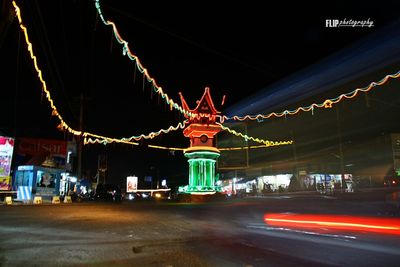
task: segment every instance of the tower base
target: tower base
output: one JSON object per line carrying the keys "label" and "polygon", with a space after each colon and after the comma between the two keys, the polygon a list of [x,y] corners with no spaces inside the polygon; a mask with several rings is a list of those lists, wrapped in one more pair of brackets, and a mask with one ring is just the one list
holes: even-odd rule
{"label": "tower base", "polygon": [[216,160],[220,155],[218,150],[214,148],[207,149],[201,148],[197,148],[191,147],[185,151],[184,155],[188,158],[189,168],[189,185],[179,187],[178,192],[182,194],[203,195],[211,195],[221,191],[221,187],[215,185],[215,168]]}
{"label": "tower base", "polygon": [[226,200],[226,195],[223,194],[219,192],[215,192],[214,194],[185,194],[187,193],[178,194],[176,200],[179,202],[190,203],[209,202],[223,201]]}

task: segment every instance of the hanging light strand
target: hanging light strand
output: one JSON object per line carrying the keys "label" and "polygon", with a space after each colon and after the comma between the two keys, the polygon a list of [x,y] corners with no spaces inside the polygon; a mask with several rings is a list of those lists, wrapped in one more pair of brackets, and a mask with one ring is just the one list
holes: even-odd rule
{"label": "hanging light strand", "polygon": [[324,100],[322,103],[314,103],[308,106],[299,107],[293,110],[285,110],[279,113],[274,112],[266,114],[248,115],[242,116],[235,116],[229,117],[224,115],[219,117],[222,124],[226,120],[235,120],[239,121],[250,120],[258,120],[259,122],[263,119],[268,119],[272,117],[281,117],[289,115],[294,115],[302,111],[305,112],[310,112],[308,111],[314,112],[314,108],[332,108],[333,104],[336,104],[341,101],[345,99],[350,99],[355,97],[361,92],[367,92],[378,86],[381,86],[391,79],[396,79],[400,77],[400,70],[396,73],[387,75],[383,78],[377,82],[371,82],[369,85],[362,88],[358,88],[350,92],[342,94],[334,98]]}
{"label": "hanging light strand", "polygon": [[225,151],[242,150],[255,149],[262,148],[266,148],[269,146],[263,145],[252,145],[254,146],[250,146],[234,147],[220,147],[217,149],[221,151]]}
{"label": "hanging light strand", "polygon": [[161,129],[158,131],[147,134],[148,135],[142,134],[138,136],[125,137],[121,138],[113,138],[99,135],[87,132],[84,132],[83,135],[85,137],[93,137],[91,144],[92,143],[103,143],[101,144],[110,143],[119,143],[132,142],[132,140],[138,141],[142,139],[152,139],[158,136],[162,133],[168,133],[172,131],[175,131],[179,129],[184,129],[188,122],[187,120],[182,123],[181,122],[176,126],[170,126],[169,128],[165,129]]}
{"label": "hanging light strand", "polygon": [[[100,144],[119,143],[132,145],[139,146],[140,144],[136,142],[132,142],[132,140],[147,139],[151,139],[163,133],[167,133],[178,129],[182,129],[186,126],[187,121],[180,123],[175,127],[171,126],[166,130],[162,129],[156,132],[152,132],[147,135],[142,134],[138,136],[130,136],[132,137],[118,139],[104,136],[88,132],[77,131],[71,127],[66,123],[61,115],[58,111],[51,96],[50,92],[47,88],[46,82],[43,78],[42,72],[38,65],[37,58],[33,51],[33,46],[29,39],[27,28],[23,24],[20,9],[14,0],[12,3],[15,9],[16,15],[18,19],[20,27],[24,34],[26,45],[27,43],[27,49],[34,64],[34,66],[40,81],[42,84],[42,89],[46,98],[49,103],[52,110],[52,116],[55,116],[59,119],[60,123],[57,128],[61,130],[65,130],[69,132],[74,135],[80,136],[81,134],[84,138],[84,144]],[[162,146],[152,145],[148,145],[147,147],[156,149],[173,150],[182,151],[187,148],[179,148]],[[221,148],[221,150],[233,150],[255,148],[265,147],[264,145],[262,146],[243,147],[229,148]]]}
{"label": "hanging light strand", "polygon": [[[243,150],[265,148],[269,147],[270,146],[262,145],[255,145],[251,146],[233,147],[219,147],[218,150],[222,151]],[[102,144],[106,145],[113,142],[108,142],[108,140],[102,139],[93,139],[89,137],[85,138],[84,139],[84,143],[85,145],[90,144]],[[148,148],[160,149],[164,150],[177,151],[182,151],[188,148],[169,147],[154,145],[147,145]],[[115,143],[119,143],[132,145],[139,146],[140,144],[135,142],[118,140],[115,140]]]}
{"label": "hanging light strand", "polygon": [[26,44],[27,44],[27,49],[32,60],[39,79],[42,84],[42,91],[49,103],[52,110],[52,116],[56,116],[59,119],[60,123],[58,127],[60,129],[64,129],[71,133],[75,135],[81,135],[83,132],[75,130],[68,125],[58,111],[51,96],[50,92],[47,88],[46,82],[43,78],[42,72],[38,65],[37,58],[33,51],[33,46],[29,39],[27,28],[23,25],[20,8],[19,8],[14,0],[12,3],[15,9],[16,15],[18,19],[20,27],[24,35]]}
{"label": "hanging light strand", "polygon": [[[223,125],[219,123],[217,123],[222,129],[227,131],[232,134],[238,137],[244,138],[246,141],[250,140],[263,144],[267,147],[271,146],[286,145],[291,144],[294,142],[292,140],[288,141],[275,141],[265,140],[257,138],[252,137],[245,134],[240,133]],[[235,149],[230,149],[233,150]]]}
{"label": "hanging light strand", "polygon": [[113,32],[116,39],[118,43],[122,45],[122,55],[127,56],[130,60],[134,61],[137,68],[144,76],[149,83],[152,83],[151,90],[153,90],[162,97],[168,106],[169,104],[171,111],[173,108],[184,114],[191,117],[193,115],[190,111],[186,110],[179,105],[175,102],[163,91],[162,87],[158,85],[155,79],[151,77],[147,69],[143,67],[139,59],[136,55],[131,52],[127,42],[121,37],[118,31],[116,24],[113,22],[104,18],[101,8],[99,0],[95,0],[95,6],[101,19],[104,24],[113,28]]}
{"label": "hanging light strand", "polygon": [[[130,136],[132,137],[118,139],[87,132],[78,131],[69,126],[58,111],[51,96],[51,94],[47,87],[46,81],[43,78],[42,72],[38,65],[37,58],[33,51],[33,46],[29,39],[27,28],[23,25],[21,13],[20,9],[14,0],[12,3],[15,9],[16,15],[18,19],[21,30],[23,31],[28,51],[32,60],[39,79],[42,84],[42,89],[49,103],[52,110],[52,116],[56,116],[60,122],[57,128],[60,130],[65,130],[73,134],[78,136],[82,135],[86,144],[93,143],[113,143],[111,142],[124,143],[134,145],[138,145],[138,143],[132,142],[131,143],[132,139],[137,141],[141,139],[152,139],[158,136],[162,133],[169,133],[169,132],[184,128],[187,122],[180,123],[176,126],[170,126],[169,128],[160,130],[146,135],[142,134],[137,136]],[[96,138],[92,140],[90,137]]]}

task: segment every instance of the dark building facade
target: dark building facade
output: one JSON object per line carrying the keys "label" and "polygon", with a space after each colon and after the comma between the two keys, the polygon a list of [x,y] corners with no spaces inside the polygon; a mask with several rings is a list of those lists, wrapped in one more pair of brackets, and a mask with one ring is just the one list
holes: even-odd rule
{"label": "dark building facade", "polygon": [[[226,177],[259,177],[291,173],[298,180],[300,189],[304,188],[311,176],[315,181],[315,174],[340,175],[343,185],[345,174],[349,175],[354,182],[361,186],[372,186],[383,185],[385,177],[395,176],[399,174],[400,118],[400,78],[396,78],[400,68],[399,28],[394,25],[320,62],[285,79],[236,104],[224,112],[230,116],[236,115],[240,116],[262,114],[287,110],[294,110],[298,107],[306,107],[314,103],[322,103],[327,99],[334,99],[342,94],[346,94],[360,88],[368,88],[369,84],[373,88],[367,92],[357,92],[356,97],[344,98],[339,102],[322,108],[315,108],[308,112],[301,111],[295,115],[286,115],[279,118],[273,117],[265,119],[237,121],[229,120],[231,126],[242,129],[250,136],[271,140],[293,140],[294,144],[265,148],[249,149],[247,153],[242,153],[242,166],[230,166],[229,158],[239,156],[238,152],[222,151],[219,172]],[[228,143],[230,139],[238,141],[238,137],[225,134],[218,139],[222,145]],[[381,85],[371,85],[372,82],[384,83]],[[246,145],[255,145],[250,140]],[[392,77],[386,76],[393,73]]]}

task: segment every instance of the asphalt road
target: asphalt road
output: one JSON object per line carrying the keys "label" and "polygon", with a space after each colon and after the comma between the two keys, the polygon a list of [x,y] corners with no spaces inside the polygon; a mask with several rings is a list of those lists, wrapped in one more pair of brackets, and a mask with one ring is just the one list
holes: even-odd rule
{"label": "asphalt road", "polygon": [[301,214],[347,214],[399,219],[398,214],[387,202],[383,194],[371,192],[367,194],[357,194],[337,196],[305,195],[300,194],[254,198],[237,199],[207,203],[139,202],[124,202],[120,204],[106,203],[85,203],[0,206],[1,221],[0,226],[0,266],[400,266],[400,235],[394,235],[345,230],[331,231],[321,227],[310,229],[271,226],[264,223],[263,219],[264,213],[287,212]]}

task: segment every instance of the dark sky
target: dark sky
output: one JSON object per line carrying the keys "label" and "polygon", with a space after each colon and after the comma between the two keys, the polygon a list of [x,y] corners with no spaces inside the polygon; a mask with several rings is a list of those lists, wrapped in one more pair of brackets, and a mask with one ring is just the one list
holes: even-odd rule
{"label": "dark sky", "polygon": [[[182,92],[187,99],[189,106],[193,107],[204,91],[204,87],[209,86],[217,108],[223,109],[269,85],[339,50],[398,19],[399,1],[382,1],[371,3],[364,1],[322,1],[318,4],[279,2],[272,5],[267,2],[254,1],[217,3],[210,1],[179,3],[148,1],[144,4],[137,1],[101,1],[105,18],[115,22],[123,38],[127,41],[132,52],[136,54],[152,76],[170,97],[179,103],[178,92]],[[150,84],[143,81],[133,62],[123,55],[121,45],[116,42],[111,29],[103,24],[97,16],[93,1],[18,1],[41,69],[60,113],[72,127],[78,128],[79,114],[79,96],[82,92],[87,99],[85,103],[84,130],[112,137],[125,137],[158,130],[178,123],[183,117],[175,111],[171,111],[157,96],[150,93]],[[1,90],[2,94],[2,118],[0,122],[0,131],[10,136],[29,136],[47,138],[65,138],[64,134],[56,130],[57,121],[51,117],[48,103],[41,95],[41,87],[28,54],[16,18],[10,24],[2,5],[0,31],[0,60],[2,68]],[[84,168],[94,173],[98,153],[107,153],[109,160],[109,180],[119,183],[129,174],[144,175],[155,165],[161,177],[185,179],[188,165],[181,152],[172,155],[168,152],[124,145],[86,146]],[[326,28],[325,19],[336,19],[371,20],[375,25],[370,28]],[[179,131],[143,143],[182,147],[188,147],[189,143]],[[222,96],[226,95],[225,107],[220,107]]]}

